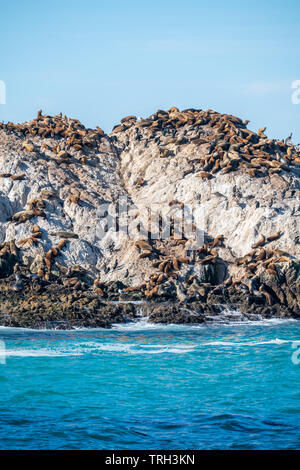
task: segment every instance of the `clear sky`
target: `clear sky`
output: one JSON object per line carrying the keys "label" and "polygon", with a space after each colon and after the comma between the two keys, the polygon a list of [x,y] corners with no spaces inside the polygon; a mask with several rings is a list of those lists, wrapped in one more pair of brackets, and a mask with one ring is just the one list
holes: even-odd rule
{"label": "clear sky", "polygon": [[47,114],[63,113],[79,119],[88,127],[100,126],[107,132],[126,115],[131,114],[145,117],[158,109],[167,109],[174,105],[183,108],[213,109],[251,120],[249,127],[255,130],[266,125],[268,137],[285,138],[293,131],[295,143],[300,142],[300,105],[291,104],[292,82],[300,79],[300,0],[223,1],[181,0],[113,0],[25,0],[0,2],[0,79],[6,83],[6,105],[0,105],[0,120],[19,122],[33,118],[40,107]]}

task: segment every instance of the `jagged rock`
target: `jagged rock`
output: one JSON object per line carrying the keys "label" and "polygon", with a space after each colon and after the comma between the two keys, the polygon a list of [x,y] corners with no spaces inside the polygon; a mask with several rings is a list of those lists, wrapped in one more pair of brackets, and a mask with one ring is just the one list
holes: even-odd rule
{"label": "jagged rock", "polygon": [[[39,113],[36,119],[24,124],[0,124],[0,277],[10,276],[17,261],[25,278],[34,272],[55,289],[65,288],[69,282],[77,292],[88,291],[96,277],[99,281],[97,295],[106,299],[146,299],[156,302],[163,300],[242,303],[244,309],[257,305],[276,313],[278,304],[288,314],[299,315],[300,294],[299,267],[300,248],[299,241],[300,149],[249,130],[239,118],[210,111],[188,110],[180,112],[176,107],[166,111],[159,110],[148,118],[137,121],[134,116],[127,117],[107,136],[100,128],[87,129],[78,121],[59,115],[53,117]],[[151,224],[164,208],[162,222],[172,216],[172,231],[161,239],[152,239],[144,246],[126,233],[126,216],[131,229],[145,227],[150,220],[138,222],[137,213],[151,207]],[[188,236],[175,237],[177,220],[184,208],[195,210],[206,249],[195,251]],[[241,284],[225,285],[230,277]],[[129,212],[120,210],[126,198]],[[111,226],[107,225],[108,219],[116,221]],[[134,290],[126,292],[128,286]],[[268,310],[261,315],[269,315]]]}

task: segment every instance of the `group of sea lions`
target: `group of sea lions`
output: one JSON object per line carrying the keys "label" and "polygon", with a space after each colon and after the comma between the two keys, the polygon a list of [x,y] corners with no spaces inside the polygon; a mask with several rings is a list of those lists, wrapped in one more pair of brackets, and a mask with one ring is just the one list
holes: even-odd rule
{"label": "group of sea lions", "polygon": [[[139,120],[134,116],[128,116],[122,119],[120,124],[113,129],[111,136],[112,141],[129,132],[133,134],[135,140],[147,142],[153,139],[157,143],[160,158],[172,158],[172,150],[165,148],[163,138],[167,136],[169,142],[179,147],[188,143],[205,149],[206,155],[199,159],[199,166],[196,176],[202,179],[212,179],[218,173],[225,173],[244,170],[252,177],[290,171],[292,167],[300,165],[300,156],[299,149],[287,142],[267,138],[264,128],[255,133],[247,129],[247,122],[233,116],[220,114],[211,110],[206,111],[191,109],[180,111],[174,107],[167,111],[159,110],[148,118]],[[189,240],[183,236],[177,239],[172,232],[166,243],[174,250],[165,250],[163,241],[158,245],[150,240],[137,240],[135,245],[140,263],[149,263],[153,269],[142,284],[129,286],[122,290],[121,297],[138,291],[147,299],[158,298],[164,292],[163,287],[171,281],[180,285],[180,299],[193,294],[205,300],[210,293],[217,294],[216,289],[232,288],[249,290],[247,282],[265,270],[267,275],[277,277],[281,263],[289,262],[291,257],[282,250],[268,249],[264,245],[280,238],[281,232],[264,236],[252,245],[252,251],[243,257],[234,261],[235,266],[243,270],[239,279],[229,278],[218,286],[208,282],[199,282],[196,274],[182,274],[186,265],[213,266],[223,261],[218,252],[218,247],[222,247],[225,241],[224,236],[220,235],[208,240],[191,257],[185,247]],[[51,117],[39,111],[36,119],[22,124],[0,124],[0,128],[10,133],[16,133],[24,138],[23,150],[31,153],[35,151],[35,145],[28,139],[37,135],[42,139],[55,138],[55,145],[50,149],[56,154],[58,162],[68,162],[70,156],[68,149],[84,153],[85,149],[96,147],[105,133],[98,127],[94,130],[85,128],[78,120],[68,118],[61,114]],[[38,197],[29,201],[25,209],[12,215],[10,221],[16,224],[30,223],[31,235],[17,242],[13,241],[0,243],[0,260],[7,260],[11,255],[17,265],[19,251],[38,244],[43,236],[42,230],[33,218],[46,217],[45,200],[56,197],[54,192],[44,189]],[[54,267],[58,268],[65,287],[78,290],[87,288],[80,280],[80,269],[72,271],[59,264],[56,259],[62,252],[69,239],[78,237],[71,232],[58,232],[49,234],[61,238],[43,256],[37,268],[37,276],[47,282],[54,279],[52,271]],[[100,272],[94,283],[93,288],[100,297],[106,296]],[[2,173],[0,178],[9,178],[17,183],[25,178],[23,174]],[[261,284],[258,288],[268,304],[273,302],[272,294]],[[70,191],[68,201],[79,205],[80,197],[78,193]],[[177,130],[193,128],[193,137],[189,137],[188,132],[177,135]],[[183,203],[173,199],[169,205],[183,207]],[[139,178],[137,184],[141,187],[144,183],[144,178]]]}
{"label": "group of sea lions", "polygon": [[[96,148],[104,135],[104,131],[98,127],[95,129],[87,129],[78,119],[71,119],[65,116],[61,113],[55,116],[43,115],[41,110],[38,111],[36,119],[20,124],[10,123],[0,123],[0,129],[4,129],[5,131],[14,133],[20,136],[24,139],[23,146],[24,150],[31,152],[35,152],[35,147],[34,143],[30,142],[30,137],[40,137],[41,139],[56,138],[56,144],[51,148],[45,143],[41,146],[45,150],[52,150],[57,156],[58,162],[66,162],[71,156],[66,150],[74,150],[83,153],[88,149]],[[59,145],[63,142],[63,148]]]}
{"label": "group of sea lions", "polygon": [[[193,267],[197,265],[211,266],[223,261],[218,252],[218,247],[224,246],[224,236],[220,235],[205,242],[201,248],[196,249],[193,257],[188,255],[188,250],[184,249],[188,241],[185,237],[177,240],[172,234],[166,242],[160,241],[158,245],[149,240],[140,239],[134,243],[139,253],[139,258],[150,264],[154,270],[147,276],[142,284],[134,286],[128,286],[120,293],[122,298],[137,292],[141,293],[147,299],[157,299],[164,296],[164,286],[172,281],[179,287],[183,298],[195,297],[205,301],[210,293],[215,294],[218,289],[230,287],[237,290],[244,289],[252,290],[248,288],[248,281],[264,271],[267,275],[277,277],[280,270],[280,264],[289,262],[291,258],[286,252],[276,249],[267,249],[265,245],[279,238],[281,234],[277,233],[268,237],[264,236],[252,246],[253,250],[241,258],[236,258],[234,264],[238,267],[244,269],[239,274],[239,279],[230,277],[219,286],[214,283],[198,281],[196,273],[188,275],[180,270],[186,265]],[[60,241],[44,254],[37,267],[34,271],[41,280],[52,281],[57,279],[52,273],[52,268],[58,269],[63,284],[66,288],[78,290],[87,288],[80,280],[80,269],[74,272],[61,265],[55,260],[62,252],[67,243],[69,238],[76,238],[75,234],[67,232],[56,232],[49,235],[61,237]],[[6,259],[9,254],[14,256],[14,265],[18,267],[19,272],[18,252],[39,242],[42,237],[42,232],[38,224],[32,224],[31,229],[31,236],[19,241],[17,245],[14,241],[6,242],[0,245],[0,259]],[[101,297],[106,297],[105,285],[101,282],[101,272],[94,282],[94,291]],[[267,304],[273,305],[272,293],[263,290],[263,283],[260,287],[260,293],[265,296]],[[31,267],[22,268],[22,272],[29,272]],[[183,252],[173,252],[179,247],[183,247]]]}
{"label": "group of sea lions", "polygon": [[[181,111],[174,107],[167,111],[159,110],[148,118],[137,121],[136,116],[130,116],[123,118],[120,124],[113,129],[112,134],[119,140],[123,133],[131,132],[131,136],[139,141],[144,141],[144,145],[153,140],[160,146],[165,136],[170,136],[167,142],[178,147],[192,143],[199,148],[204,149],[206,154],[199,161],[197,176],[203,179],[212,179],[218,172],[227,173],[239,170],[247,172],[250,177],[256,177],[270,175],[284,171],[289,172],[293,165],[300,166],[300,154],[299,149],[288,141],[268,139],[265,133],[266,128],[259,129],[257,133],[246,128],[249,121],[244,121],[232,115],[221,114],[211,110],[204,111],[192,109]],[[167,148],[159,147],[159,155],[164,158],[171,156],[172,152]],[[193,138],[188,135],[189,129],[194,131]],[[182,136],[183,128],[186,134]],[[209,125],[209,132],[206,131]]]}
{"label": "group of sea lions", "polygon": [[274,299],[271,292],[264,289],[264,283],[258,279],[263,274],[278,279],[282,263],[288,263],[293,258],[283,250],[265,248],[265,245],[279,239],[282,233],[278,232],[267,237],[263,236],[252,247],[252,251],[241,258],[237,258],[231,263],[240,268],[238,274],[234,279],[231,275],[221,284],[217,285],[213,282],[200,282],[195,273],[187,275],[185,269],[182,273],[181,269],[184,265],[188,265],[192,268],[198,265],[208,266],[226,262],[221,257],[218,252],[218,247],[224,247],[225,239],[223,235],[219,235],[206,241],[201,248],[196,249],[193,256],[188,256],[189,250],[185,250],[179,255],[164,252],[164,248],[177,247],[182,244],[184,248],[188,241],[186,238],[176,239],[171,235],[164,245],[160,244],[159,250],[150,240],[141,239],[134,243],[140,253],[139,259],[144,259],[156,270],[148,275],[142,284],[126,287],[122,292],[122,297],[140,292],[147,298],[156,299],[164,295],[164,284],[170,281],[179,280],[181,297],[186,299],[195,297],[204,301],[210,293],[214,294],[219,293],[221,289],[226,289],[230,288],[238,291],[242,290],[252,293],[250,279],[255,278],[259,288],[259,295],[264,297],[268,305],[272,305]]}

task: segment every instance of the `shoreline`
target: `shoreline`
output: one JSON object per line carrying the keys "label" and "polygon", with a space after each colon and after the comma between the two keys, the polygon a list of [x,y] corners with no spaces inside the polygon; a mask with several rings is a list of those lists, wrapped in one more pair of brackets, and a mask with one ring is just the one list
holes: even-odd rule
{"label": "shoreline", "polygon": [[250,319],[242,319],[229,322],[223,321],[215,321],[199,323],[182,323],[178,324],[172,323],[165,324],[159,323],[154,323],[139,321],[133,321],[125,323],[113,323],[109,328],[97,327],[79,327],[81,326],[70,328],[47,328],[42,327],[38,328],[6,326],[0,325],[0,333],[13,331],[17,332],[50,333],[56,332],[58,333],[95,332],[123,332],[121,331],[136,332],[149,330],[164,329],[169,330],[169,328],[182,328],[207,328],[211,327],[215,328],[222,327],[259,326],[266,326],[279,325],[289,323],[298,323],[300,319],[298,318],[282,318],[270,317],[272,318]]}
{"label": "shoreline", "polygon": [[144,319],[151,324],[159,324],[163,325],[174,324],[181,325],[214,323],[225,321],[233,324],[240,319],[251,321],[270,319],[300,319],[300,313],[280,303],[268,304],[265,297],[260,297],[244,292],[238,292],[230,286],[217,291],[213,288],[212,293],[207,297],[206,302],[200,300],[193,296],[180,301],[171,297],[157,298],[150,301],[142,298],[137,298],[136,294],[124,295],[120,289],[120,284],[108,286],[106,299],[100,298],[92,286],[81,290],[65,289],[63,285],[47,282],[40,279],[31,280],[23,276],[24,289],[20,292],[14,292],[11,286],[14,276],[5,281],[6,292],[3,292],[4,283],[0,280],[0,299],[1,303],[0,320],[0,325],[4,327],[12,327],[42,329],[60,329],[65,330],[77,328],[105,328],[109,329],[115,324],[125,324]]}

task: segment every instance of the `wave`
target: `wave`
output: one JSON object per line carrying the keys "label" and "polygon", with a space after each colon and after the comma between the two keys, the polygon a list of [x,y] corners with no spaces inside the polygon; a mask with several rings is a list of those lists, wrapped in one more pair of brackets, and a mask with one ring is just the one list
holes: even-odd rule
{"label": "wave", "polygon": [[39,349],[37,350],[22,349],[18,350],[11,350],[7,349],[9,350],[4,350],[0,351],[0,358],[15,357],[64,357],[72,355],[82,355],[82,353],[78,352],[72,352],[72,354],[69,353],[71,352],[64,352],[48,350]]}
{"label": "wave", "polygon": [[270,344],[276,344],[278,345],[286,343],[291,343],[299,341],[300,344],[300,341],[296,339],[290,340],[275,338],[276,339],[266,341],[262,341],[242,342],[232,342],[220,341],[216,341],[205,343],[202,344],[205,346],[255,346]]}
{"label": "wave", "polygon": [[152,354],[173,353],[182,354],[192,352],[197,349],[201,349],[208,346],[244,347],[248,347],[266,345],[280,345],[288,343],[299,342],[300,345],[300,340],[295,339],[291,340],[277,338],[263,341],[246,341],[242,342],[234,341],[221,341],[197,342],[191,342],[188,344],[181,343],[165,344],[144,344],[134,343],[120,344],[120,342],[108,344],[99,343],[95,342],[96,343],[85,344],[84,348],[86,352],[95,352],[99,351],[116,352],[122,352],[134,354]]}
{"label": "wave", "polygon": [[168,324],[158,323],[152,323],[147,321],[146,319],[138,320],[134,322],[123,324],[113,324],[110,331],[128,331],[153,330],[175,331],[180,330],[192,330],[199,329],[203,330],[212,328],[217,327],[228,327],[251,326],[266,326],[283,325],[289,323],[300,322],[296,319],[275,319],[249,320],[236,321],[232,322],[223,322],[219,320],[212,321],[208,323],[182,324],[176,324],[172,323]]}
{"label": "wave", "polygon": [[28,349],[24,348],[9,350],[9,349],[0,351],[0,359],[3,357],[30,357],[34,358],[41,357],[70,357],[88,355],[97,355],[103,353],[115,353],[135,355],[181,354],[187,354],[209,347],[222,347],[239,348],[269,345],[277,345],[290,344],[299,340],[291,340],[276,338],[274,339],[258,341],[227,341],[219,340],[204,342],[199,342],[191,341],[188,343],[154,344],[128,343],[125,344],[119,340],[108,343],[99,341],[83,342],[78,342],[68,345],[58,344],[56,350],[43,348],[39,349]]}
{"label": "wave", "polygon": [[128,343],[124,344],[119,341],[112,343],[103,343],[97,342],[85,343],[80,346],[80,351],[87,353],[95,353],[103,351],[106,352],[116,352],[132,354],[160,354],[167,353],[178,354],[182,354],[191,352],[195,350],[197,346],[196,344],[191,345],[177,344],[152,344]]}
{"label": "wave", "polygon": [[[9,333],[21,333],[19,334],[30,332],[38,333],[47,332],[64,335],[67,332],[82,332],[80,331],[97,332],[126,331],[157,330],[175,330],[173,331],[182,330],[205,329],[217,327],[255,326],[270,326],[291,323],[296,323],[300,321],[297,319],[278,318],[250,320],[245,318],[245,319],[230,321],[225,321],[221,318],[213,317],[215,319],[207,323],[183,324],[176,324],[172,323],[168,324],[160,323],[152,323],[148,321],[147,317],[143,317],[131,322],[125,323],[114,323],[111,328],[103,328],[99,327],[95,328],[83,327],[74,327],[71,329],[35,328],[12,327],[4,326],[0,326],[0,332]],[[236,314],[236,316],[241,318],[241,314]],[[235,312],[230,313],[234,314]]]}

